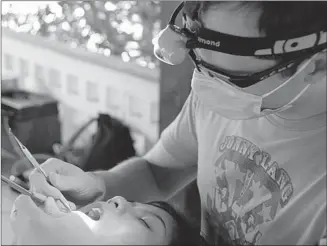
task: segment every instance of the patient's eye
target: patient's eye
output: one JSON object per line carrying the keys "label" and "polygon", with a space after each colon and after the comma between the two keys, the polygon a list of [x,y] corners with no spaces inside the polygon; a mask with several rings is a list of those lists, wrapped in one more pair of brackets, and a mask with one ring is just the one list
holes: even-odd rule
{"label": "patient's eye", "polygon": [[140,218],[139,219],[148,229],[152,229],[151,228],[149,225],[144,219]]}

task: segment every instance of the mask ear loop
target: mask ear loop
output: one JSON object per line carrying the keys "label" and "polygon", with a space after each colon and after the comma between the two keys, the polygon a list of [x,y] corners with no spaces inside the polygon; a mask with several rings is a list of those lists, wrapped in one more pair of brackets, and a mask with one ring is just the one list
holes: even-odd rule
{"label": "mask ear loop", "polygon": [[[281,88],[285,86],[294,78],[302,72],[315,58],[319,54],[316,54],[314,55],[300,67],[296,73],[289,78],[283,83],[277,87],[273,90],[261,96],[265,99],[268,97],[272,95]],[[276,111],[279,112],[284,111],[292,107],[292,104],[305,93],[305,91],[312,85],[308,84],[301,90],[299,94],[298,94],[293,98],[285,105],[278,110]],[[269,109],[266,109],[262,111],[264,111],[268,112],[274,110]]]}
{"label": "mask ear loop", "polygon": [[291,80],[302,72],[312,61],[316,58],[318,54],[315,54],[306,61],[294,74],[283,83],[281,84],[277,87],[271,91],[261,96],[264,97],[266,97],[265,98],[273,94],[281,88],[288,84],[290,80]]}
{"label": "mask ear loop", "polygon": [[188,53],[191,59],[191,60],[198,71],[199,72],[201,72],[201,70],[197,62],[196,61],[196,56],[193,50],[194,49],[190,49],[189,53]]}

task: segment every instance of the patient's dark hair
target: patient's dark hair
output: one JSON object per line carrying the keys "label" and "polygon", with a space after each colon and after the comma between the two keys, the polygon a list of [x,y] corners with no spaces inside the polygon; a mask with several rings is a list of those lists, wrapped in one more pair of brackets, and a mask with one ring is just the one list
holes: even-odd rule
{"label": "patient's dark hair", "polygon": [[203,245],[203,240],[200,235],[200,229],[196,226],[191,224],[181,213],[176,211],[171,205],[165,202],[161,201],[153,201],[146,204],[150,205],[163,209],[173,217],[176,223],[176,228],[173,233],[173,237],[172,240],[169,245],[172,246],[187,245],[192,246],[196,246]]}

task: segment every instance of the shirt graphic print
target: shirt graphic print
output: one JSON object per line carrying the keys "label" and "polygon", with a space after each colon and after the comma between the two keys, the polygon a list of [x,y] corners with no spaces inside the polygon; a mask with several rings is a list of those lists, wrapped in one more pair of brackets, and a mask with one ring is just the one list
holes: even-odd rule
{"label": "shirt graphic print", "polygon": [[291,179],[287,172],[282,168],[280,168],[278,163],[272,159],[269,153],[260,150],[258,146],[243,138],[236,136],[226,136],[224,140],[219,147],[220,154],[214,165],[214,172],[215,180],[212,181],[211,190],[207,191],[206,198],[206,210],[204,214],[204,219],[208,227],[205,236],[209,242],[219,245],[223,243],[221,238],[227,239],[228,243],[239,245],[256,244],[262,235],[259,227],[274,220],[276,213],[286,205],[292,196],[293,192],[293,187]]}

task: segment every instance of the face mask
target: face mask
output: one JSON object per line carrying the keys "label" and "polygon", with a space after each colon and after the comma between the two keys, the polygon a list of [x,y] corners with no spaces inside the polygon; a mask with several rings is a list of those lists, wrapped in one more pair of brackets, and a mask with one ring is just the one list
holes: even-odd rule
{"label": "face mask", "polygon": [[235,120],[242,120],[258,118],[267,115],[283,111],[291,108],[293,103],[309,88],[311,84],[309,84],[302,89],[290,102],[276,109],[268,109],[262,110],[263,100],[270,95],[281,89],[295,79],[299,73],[303,71],[306,67],[316,56],[317,54],[311,58],[303,65],[299,68],[295,74],[275,89],[261,96],[251,94],[244,91],[217,78],[212,78],[200,72],[195,69],[193,75],[191,87],[194,92],[198,97],[201,102],[214,111],[227,118]]}

